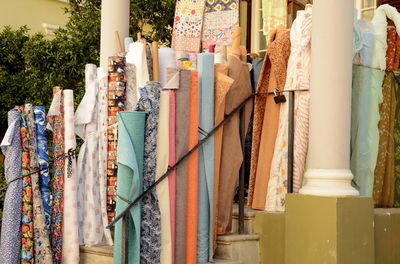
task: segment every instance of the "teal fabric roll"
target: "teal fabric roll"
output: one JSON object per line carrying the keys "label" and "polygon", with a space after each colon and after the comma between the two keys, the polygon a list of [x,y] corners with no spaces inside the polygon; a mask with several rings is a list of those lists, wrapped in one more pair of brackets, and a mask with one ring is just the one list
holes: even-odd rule
{"label": "teal fabric roll", "polygon": [[[214,178],[214,138],[212,137],[203,144],[199,151],[199,164],[198,168],[199,172],[198,201],[198,219],[197,242],[197,263],[204,263],[212,261],[213,253],[213,200]],[[214,54],[210,53],[203,53],[198,55],[199,89],[199,140],[203,139],[214,127]]]}
{"label": "teal fabric roll", "polygon": [[[126,208],[128,204],[125,200],[132,201],[139,196],[142,191],[144,143],[145,123],[145,112],[131,111],[118,112],[118,146],[117,150],[118,160],[118,183],[116,212],[119,214]],[[140,229],[141,207],[140,203],[132,207],[129,218],[128,236],[129,250],[129,263],[134,264],[140,263]],[[122,263],[122,220],[116,223],[114,241],[114,264],[118,264]]]}

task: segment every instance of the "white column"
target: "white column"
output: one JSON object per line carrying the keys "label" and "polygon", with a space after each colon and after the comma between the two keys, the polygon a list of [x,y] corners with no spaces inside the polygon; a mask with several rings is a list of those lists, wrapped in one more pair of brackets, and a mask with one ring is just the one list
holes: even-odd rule
{"label": "white column", "polygon": [[117,52],[117,48],[115,40],[115,31],[118,31],[121,39],[121,43],[123,43],[124,38],[129,36],[129,24],[130,4],[130,0],[102,0],[101,17],[101,28],[100,51],[100,65],[103,69],[107,70],[107,63],[108,57],[113,55]]}
{"label": "white column", "polygon": [[305,175],[305,184],[300,191],[301,194],[307,194],[329,196],[359,195],[358,191],[351,186],[352,174],[350,170],[350,142],[351,118],[352,61],[353,17],[354,4],[353,0],[315,0],[313,8],[312,51],[312,65],[311,88],[309,148],[307,168]]}

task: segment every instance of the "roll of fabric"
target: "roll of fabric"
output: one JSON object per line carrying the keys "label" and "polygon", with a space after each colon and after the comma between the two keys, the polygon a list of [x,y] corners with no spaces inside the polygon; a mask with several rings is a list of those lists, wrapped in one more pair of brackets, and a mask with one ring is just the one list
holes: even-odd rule
{"label": "roll of fabric", "polygon": [[[243,152],[241,143],[244,139],[247,131],[252,109],[252,103],[250,102],[245,105],[243,113],[243,127],[240,126],[241,121],[238,113],[234,114],[229,121],[224,125],[221,163],[219,189],[218,214],[218,232],[219,234],[230,233],[232,225],[232,212],[234,193],[241,165],[243,161]],[[249,68],[246,63],[242,62],[238,56],[232,55],[228,58],[229,77],[235,80],[226,96],[225,114],[228,114],[252,94]],[[242,139],[240,136],[242,133]]]}
{"label": "roll of fabric", "polygon": [[[187,188],[187,198],[186,221],[186,264],[195,264],[197,255],[197,230],[198,208],[198,152],[197,150],[188,157]],[[198,76],[198,72],[192,69],[190,77],[189,115],[188,146],[190,151],[198,142],[198,138],[197,134],[199,122],[199,110],[198,105],[199,101]]]}
{"label": "roll of fabric", "polygon": [[[170,173],[169,177],[169,188],[170,213],[170,222],[171,228],[170,226],[171,236],[171,263],[173,264],[175,257],[174,258],[175,252],[175,204],[176,194],[175,196],[176,190],[176,172],[175,170]],[[175,123],[176,125],[175,116],[176,107],[175,98],[175,91],[170,90],[169,93],[169,166],[172,167],[175,163]]]}
{"label": "roll of fabric", "polygon": [[126,96],[125,107],[125,111],[131,111],[135,109],[137,102],[137,93],[136,72],[136,67],[134,64],[128,63],[126,66],[126,81],[127,79],[126,88]]}
{"label": "roll of fabric", "polygon": [[50,201],[50,179],[49,170],[48,147],[46,135],[46,119],[45,108],[42,106],[34,106],[33,110],[34,112],[36,131],[37,152],[40,172],[39,184],[42,197],[42,200],[45,217],[46,225],[48,232],[50,232],[51,212]]}
{"label": "roll of fabric", "polygon": [[174,24],[172,36],[172,47],[175,51],[190,52],[197,53],[200,51],[201,41],[201,37],[203,22],[203,17],[205,5],[205,0],[178,0],[176,4]]}
{"label": "roll of fabric", "polygon": [[[215,125],[220,124],[224,120],[225,108],[225,98],[234,81],[233,79],[228,76],[228,67],[224,65],[215,65],[215,81],[214,85],[215,93],[214,107],[215,111]],[[214,198],[213,209],[214,213],[213,234],[213,248],[216,249],[216,239],[218,218],[219,182],[220,174],[221,158],[222,146],[223,126],[217,130],[214,135],[215,142],[214,147],[214,157],[215,161],[214,166]]]}
{"label": "roll of fabric", "polygon": [[[138,110],[147,112],[148,114],[146,122],[145,139],[144,164],[146,164],[143,170],[143,186],[144,190],[148,189],[155,181],[156,177],[157,159],[156,155],[157,151],[157,140],[159,117],[160,90],[161,86],[159,82],[148,82],[145,87],[140,89],[141,95],[138,104]],[[154,188],[149,194],[143,197],[142,202],[141,228],[140,259],[141,263],[149,263],[159,264],[161,256],[161,222],[159,202],[157,193]]]}
{"label": "roll of fabric", "polygon": [[129,52],[129,46],[132,42],[133,44],[133,38],[131,37],[125,37],[124,40],[124,46],[125,52]]}
{"label": "roll of fabric", "polygon": [[[36,263],[52,263],[52,254],[50,244],[49,236],[49,232],[46,225],[45,217],[43,207],[43,202],[39,182],[39,171],[30,175],[32,184],[33,206],[34,239],[34,246],[35,256],[34,258]],[[36,134],[36,128],[34,115],[33,110],[33,106],[30,104],[26,104],[24,109],[25,115],[25,120],[27,125],[28,133],[28,140],[30,172],[38,171],[39,165],[38,157],[37,153]]]}
{"label": "roll of fabric", "polygon": [[22,151],[21,142],[21,117],[19,111],[15,109],[13,109],[8,112],[8,128],[0,145],[1,150],[5,157],[4,162],[4,172],[6,181],[8,185],[4,200],[1,230],[0,245],[0,263],[21,263],[21,231],[22,179],[18,178],[22,176],[22,170],[21,163],[22,159],[21,155]]}
{"label": "roll of fabric", "polygon": [[114,56],[109,58],[108,95],[108,117],[107,138],[108,142],[107,163],[107,207],[108,221],[111,222],[115,216],[115,208],[116,202],[115,198],[117,185],[117,133],[117,113],[124,110],[125,106],[126,85],[125,66],[125,57]]}
{"label": "roll of fabric", "polygon": [[54,172],[52,186],[53,199],[51,221],[51,234],[53,257],[53,261],[56,263],[62,263],[62,244],[63,224],[64,202],[64,175],[65,159],[60,158],[64,153],[65,146],[64,145],[64,118],[63,95],[63,91],[58,87],[54,87],[53,90],[54,97],[49,110],[47,118],[48,124],[47,128],[51,129],[53,132],[53,141],[54,165]]}
{"label": "roll of fabric", "polygon": [[255,99],[253,124],[252,145],[248,201],[248,205],[255,209],[264,210],[270,173],[271,163],[273,156],[276,137],[278,132],[280,104],[275,103],[273,97],[261,93],[272,92],[276,89],[282,90],[285,86],[286,80],[286,70],[290,53],[290,30],[276,30],[270,35],[271,41],[267,49],[267,53],[260,75],[256,91],[259,95]]}
{"label": "roll of fabric", "polygon": [[[156,180],[164,174],[168,170],[169,156],[169,91],[160,91],[160,101],[159,118],[157,140],[157,157]],[[166,178],[156,187],[160,210],[161,218],[161,263],[171,263],[171,232],[170,211],[169,178]]]}
{"label": "roll of fabric", "polygon": [[106,228],[108,224],[107,205],[107,145],[108,141],[107,139],[108,117],[108,77],[107,73],[104,69],[99,67],[97,70],[97,77],[99,85],[97,98],[98,102],[98,113],[97,130],[99,141],[98,154],[99,164],[98,168],[99,174],[100,205],[100,210],[105,238],[108,245],[112,245],[113,243],[110,230]]}
{"label": "roll of fabric", "polygon": [[[214,137],[212,136],[200,147],[199,152],[198,164],[199,168],[198,173],[198,181],[199,187],[198,192],[198,205],[197,248],[197,263],[204,263],[212,261],[213,244],[212,240],[213,234],[213,205],[214,177]],[[198,105],[199,120],[198,139],[201,140],[214,128],[214,54],[210,53],[202,53],[198,55],[198,75],[199,107]]]}
{"label": "roll of fabric", "polygon": [[[64,194],[64,217],[63,241],[62,262],[65,264],[79,263],[79,246],[78,223],[77,198],[77,189],[76,160],[75,155],[69,156],[66,159],[65,168],[64,187],[66,191]],[[76,146],[76,142],[74,128],[74,111],[73,90],[63,90],[64,96],[63,100],[64,108],[64,137],[65,147],[64,152],[67,156],[70,150],[75,150]]]}
{"label": "roll of fabric", "polygon": [[210,45],[232,45],[232,34],[235,26],[239,25],[239,0],[206,0],[205,6],[204,21],[203,29],[202,34],[202,49],[208,49]]}
{"label": "roll of fabric", "polygon": [[[145,120],[146,116],[145,112],[125,111],[118,114],[119,129],[118,136],[119,143],[118,148],[118,196],[116,210],[119,215],[128,205],[127,201],[132,201],[142,193],[143,167]],[[128,232],[127,236],[129,247],[128,254],[129,263],[135,264],[140,262],[140,229],[141,207],[140,203],[130,210],[128,225]],[[117,264],[122,263],[122,220],[116,224],[115,230],[114,263]]]}
{"label": "roll of fabric", "polygon": [[167,69],[170,68],[176,68],[176,56],[174,50],[171,48],[161,48],[158,50],[159,58],[159,64],[160,82],[163,89],[168,80],[167,75]]}
{"label": "roll of fabric", "polygon": [[[187,186],[188,178],[187,180],[188,163],[186,159],[176,170],[176,182],[175,205],[175,222],[180,224],[175,225],[175,264],[185,264],[186,256],[186,223],[187,191]],[[190,76],[191,74],[189,70],[180,70],[180,77],[179,88],[176,92],[176,121],[175,125],[176,137],[176,149],[175,154],[177,160],[181,159],[186,154],[189,149],[188,141],[189,131],[189,115],[190,81]]]}
{"label": "roll of fabric", "polygon": [[77,164],[78,194],[78,210],[79,228],[80,244],[90,246],[101,244],[104,236],[104,230],[101,212],[98,207],[101,206],[100,185],[100,176],[97,167],[99,163],[99,157],[96,155],[99,148],[99,134],[97,133],[98,123],[98,103],[97,99],[99,87],[97,76],[97,67],[93,64],[87,64],[85,68],[85,93],[75,113],[75,133],[85,141],[80,148]]}
{"label": "roll of fabric", "polygon": [[136,80],[137,94],[138,98],[136,99],[139,99],[140,95],[140,88],[143,88],[150,79],[149,76],[149,71],[147,61],[146,50],[146,46],[144,43],[140,42],[134,42],[129,45],[129,51],[126,56],[126,62],[130,64],[134,64],[136,69]]}
{"label": "roll of fabric", "polygon": [[21,255],[20,263],[34,263],[34,227],[33,222],[34,218],[33,213],[33,192],[31,176],[29,175],[31,171],[30,163],[29,140],[29,134],[27,125],[26,120],[26,114],[22,105],[19,109],[22,117],[22,121],[20,129],[22,150],[21,157],[22,171],[22,175],[27,175],[22,178],[22,203],[21,240]]}
{"label": "roll of fabric", "polygon": [[276,29],[282,29],[286,28],[287,22],[287,0],[262,0],[262,4],[263,26],[263,32],[268,38],[271,32]]}

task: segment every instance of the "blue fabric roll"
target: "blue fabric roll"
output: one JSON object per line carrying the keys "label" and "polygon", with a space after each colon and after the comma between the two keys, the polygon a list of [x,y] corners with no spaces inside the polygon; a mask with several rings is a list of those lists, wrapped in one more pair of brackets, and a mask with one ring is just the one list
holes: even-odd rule
{"label": "blue fabric roll", "polygon": [[[213,253],[213,200],[214,178],[214,138],[212,137],[205,142],[199,150],[199,168],[198,217],[197,244],[197,263],[204,263],[212,261]],[[199,140],[203,139],[214,127],[214,54],[210,53],[203,53],[198,55],[199,89]]]}
{"label": "blue fabric roll", "polygon": [[[142,185],[143,175],[144,136],[145,126],[145,113],[133,111],[118,112],[118,145],[117,150],[118,156],[118,185],[116,211],[119,215],[128,205],[127,200],[132,201],[142,193],[143,189]],[[130,210],[128,232],[129,263],[135,264],[140,262],[140,231],[141,205],[139,203]],[[118,264],[122,263],[122,220],[117,223],[115,228],[114,257],[114,263]]]}

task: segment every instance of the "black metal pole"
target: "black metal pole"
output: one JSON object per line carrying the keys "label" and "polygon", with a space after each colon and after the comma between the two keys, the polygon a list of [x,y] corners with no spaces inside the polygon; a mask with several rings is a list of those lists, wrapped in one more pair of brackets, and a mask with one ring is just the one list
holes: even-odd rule
{"label": "black metal pole", "polygon": [[289,114],[288,135],[288,177],[287,182],[288,180],[287,189],[287,193],[293,193],[293,173],[294,151],[294,110],[295,100],[294,91],[290,91],[289,94]]}
{"label": "black metal pole", "polygon": [[243,154],[243,162],[240,169],[239,178],[239,208],[238,230],[239,234],[243,234],[244,232],[244,205],[245,201],[244,197],[245,181],[245,159],[244,161],[245,153],[245,143],[246,131],[244,131],[245,124],[244,115],[244,110],[243,107],[240,111],[240,136],[242,140],[241,142]]}
{"label": "black metal pole", "polygon": [[122,225],[122,264],[128,264],[129,254],[129,242],[128,238],[129,226],[129,216],[130,215],[126,214],[123,216]]}

